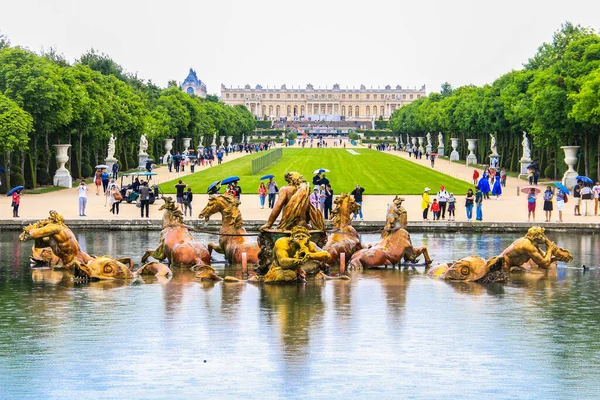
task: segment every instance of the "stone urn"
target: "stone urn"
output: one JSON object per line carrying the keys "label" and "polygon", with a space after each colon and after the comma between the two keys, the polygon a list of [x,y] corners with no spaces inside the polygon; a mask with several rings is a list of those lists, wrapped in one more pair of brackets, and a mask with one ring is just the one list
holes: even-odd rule
{"label": "stone urn", "polygon": [[222,146],[224,145],[225,139],[226,137],[224,136],[220,136],[220,145]]}
{"label": "stone urn", "polygon": [[471,164],[477,164],[477,158],[474,152],[476,149],[476,144],[478,139],[466,139],[468,143],[468,145],[469,155],[467,156],[466,163],[467,166]]}
{"label": "stone urn", "polygon": [[232,141],[232,136],[227,136],[227,141],[228,145],[231,145]]}
{"label": "stone urn", "polygon": [[425,150],[423,146],[425,137],[417,137],[418,141],[418,149],[423,155],[425,152]]}
{"label": "stone urn", "polygon": [[450,160],[452,161],[456,161],[461,159],[457,150],[459,145],[459,138],[452,138],[450,139],[451,141],[452,151],[450,155]]}
{"label": "stone urn", "polygon": [[164,148],[166,153],[165,154],[163,158],[163,163],[166,163],[168,156],[172,155],[171,154],[172,146],[174,139],[165,139],[165,141]]}
{"label": "stone urn", "polygon": [[564,162],[567,164],[568,168],[563,177],[562,182],[566,187],[572,190],[576,183],[576,178],[578,175],[574,168],[578,160],[578,154],[580,146],[561,146],[565,154]]}
{"label": "stone urn", "polygon": [[191,138],[182,138],[183,144],[183,152],[187,152],[190,146],[191,142]]}
{"label": "stone urn", "polygon": [[53,181],[54,186],[58,186],[63,187],[72,188],[72,178],[69,171],[65,167],[66,162],[68,162],[69,158],[68,153],[68,149],[72,146],[69,144],[58,144],[53,146],[56,151],[56,160],[58,167],[56,171],[54,176]]}

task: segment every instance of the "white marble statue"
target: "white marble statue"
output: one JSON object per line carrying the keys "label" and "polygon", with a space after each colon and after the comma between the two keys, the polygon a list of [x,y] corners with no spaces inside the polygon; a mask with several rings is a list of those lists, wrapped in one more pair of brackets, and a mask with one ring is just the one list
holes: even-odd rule
{"label": "white marble statue", "polygon": [[427,145],[431,146],[432,144],[431,134],[428,132],[426,135],[427,141]]}
{"label": "white marble statue", "polygon": [[441,132],[439,132],[438,137],[438,148],[444,148],[443,135]]}
{"label": "white marble statue", "polygon": [[523,159],[531,160],[531,151],[529,145],[529,141],[527,137],[527,133],[525,132],[523,132],[523,138],[522,142],[523,152]]}
{"label": "white marble statue", "polygon": [[493,156],[498,155],[497,150],[497,144],[495,135],[494,135],[490,133],[491,141],[491,143],[490,148]]}
{"label": "white marble statue", "polygon": [[114,155],[116,150],[115,146],[115,142],[116,140],[113,134],[111,132],[111,136],[109,140],[108,146],[108,150],[107,159],[114,159]]}
{"label": "white marble statue", "polygon": [[139,155],[147,155],[148,143],[145,134],[142,134],[140,138],[139,147]]}

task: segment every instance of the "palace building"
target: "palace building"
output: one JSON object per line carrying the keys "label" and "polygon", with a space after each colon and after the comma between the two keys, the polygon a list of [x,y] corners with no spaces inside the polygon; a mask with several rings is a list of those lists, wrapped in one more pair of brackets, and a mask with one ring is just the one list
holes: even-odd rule
{"label": "palace building", "polygon": [[242,103],[258,118],[298,120],[327,121],[369,121],[382,117],[387,120],[395,110],[420,98],[426,96],[425,84],[419,89],[408,89],[398,85],[393,89],[389,84],[382,89],[368,89],[362,84],[359,89],[342,89],[337,83],[331,88],[320,89],[309,84],[304,88],[294,88],[288,89],[285,84],[278,88],[263,88],[260,84],[253,88],[246,84],[244,88],[228,88],[221,84],[220,100],[229,105],[234,106]]}
{"label": "palace building", "polygon": [[207,93],[206,85],[200,80],[198,78],[195,71],[191,67],[188,75],[181,85],[181,90],[189,94],[193,94],[206,99]]}

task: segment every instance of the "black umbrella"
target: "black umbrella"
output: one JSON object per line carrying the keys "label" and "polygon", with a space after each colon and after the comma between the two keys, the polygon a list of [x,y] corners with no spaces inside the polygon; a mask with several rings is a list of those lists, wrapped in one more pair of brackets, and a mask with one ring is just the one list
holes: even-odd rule
{"label": "black umbrella", "polygon": [[215,181],[208,186],[207,193],[210,194],[216,194],[219,192],[221,181],[219,180],[217,181]]}

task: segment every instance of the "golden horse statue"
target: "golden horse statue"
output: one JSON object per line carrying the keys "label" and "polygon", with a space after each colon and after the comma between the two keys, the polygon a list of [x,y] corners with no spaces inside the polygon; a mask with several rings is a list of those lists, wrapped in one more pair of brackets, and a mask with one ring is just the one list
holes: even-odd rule
{"label": "golden horse statue", "polygon": [[404,198],[399,196],[395,196],[394,200],[388,205],[386,216],[386,228],[383,229],[405,228],[407,225],[407,210],[401,205],[405,200]]}
{"label": "golden horse statue", "polygon": [[430,264],[432,261],[425,246],[421,247],[413,247],[409,234],[405,229],[396,227],[396,225],[401,223],[402,213],[394,211],[388,219],[380,240],[377,244],[371,247],[362,249],[354,253],[349,264],[349,269],[373,268],[381,266],[393,266],[399,264],[403,258],[405,262],[416,263],[419,256],[423,253],[426,264]]}
{"label": "golden horse statue", "polygon": [[163,219],[163,228],[160,235],[160,242],[158,247],[154,250],[148,249],[142,257],[142,262],[146,262],[150,256],[160,261],[167,259],[170,267],[176,267],[189,268],[200,271],[197,277],[203,280],[221,280],[210,264],[211,259],[209,250],[203,243],[196,241],[189,231],[189,227],[184,224],[182,212],[177,207],[171,197],[163,197],[164,203],[158,210],[164,210]]}
{"label": "golden horse statue", "polygon": [[258,258],[259,248],[256,240],[252,240],[247,236],[235,236],[238,235],[246,235],[247,232],[243,226],[243,221],[239,207],[239,201],[229,194],[221,194],[217,195],[210,195],[208,203],[198,216],[198,218],[208,221],[211,215],[219,212],[222,217],[222,225],[220,231],[219,243],[208,243],[209,253],[213,250],[224,255],[229,264],[242,264],[242,254],[247,253],[247,263],[258,264]]}
{"label": "golden horse statue", "polygon": [[348,261],[354,253],[362,248],[359,235],[356,230],[352,225],[352,215],[359,211],[360,207],[350,195],[343,193],[334,200],[335,207],[332,212],[334,232],[329,235],[327,242],[323,249],[330,254],[330,258],[327,262],[330,266],[339,261],[340,254],[345,253]]}

